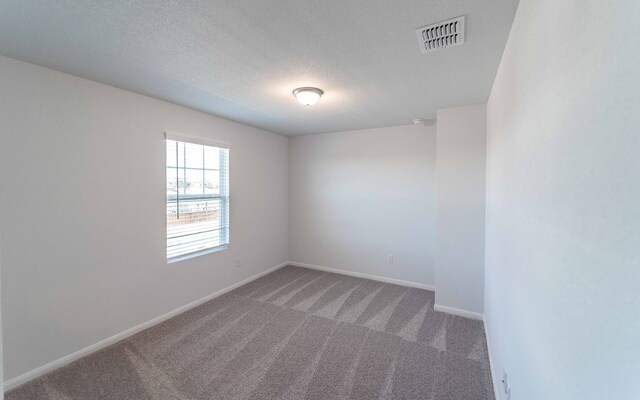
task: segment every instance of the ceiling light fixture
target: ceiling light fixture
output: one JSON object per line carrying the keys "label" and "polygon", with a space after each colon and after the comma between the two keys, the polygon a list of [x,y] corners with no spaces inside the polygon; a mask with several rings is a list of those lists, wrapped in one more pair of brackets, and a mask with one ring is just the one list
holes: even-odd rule
{"label": "ceiling light fixture", "polygon": [[430,126],[435,124],[435,120],[431,119],[423,119],[419,118],[417,119],[413,119],[413,124],[417,125],[422,124],[426,126]]}
{"label": "ceiling light fixture", "polygon": [[303,87],[295,89],[292,93],[302,105],[310,106],[316,104],[324,93],[323,91],[317,88],[311,87]]}

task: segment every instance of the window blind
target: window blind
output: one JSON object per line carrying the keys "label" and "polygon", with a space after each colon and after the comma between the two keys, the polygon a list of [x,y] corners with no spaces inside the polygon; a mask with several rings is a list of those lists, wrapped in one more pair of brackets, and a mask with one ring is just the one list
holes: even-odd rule
{"label": "window blind", "polygon": [[166,142],[167,234],[167,256],[169,260],[211,249],[221,248],[229,244],[229,149],[198,143],[193,143],[168,138]]}

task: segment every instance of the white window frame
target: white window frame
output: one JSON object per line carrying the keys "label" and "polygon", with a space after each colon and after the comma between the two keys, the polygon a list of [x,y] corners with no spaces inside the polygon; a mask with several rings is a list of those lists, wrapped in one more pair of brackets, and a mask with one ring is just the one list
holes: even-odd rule
{"label": "white window frame", "polygon": [[[221,162],[220,167],[220,187],[226,189],[226,194],[211,195],[211,199],[221,199],[221,242],[224,242],[217,246],[198,250],[170,257],[167,256],[167,263],[172,263],[216,252],[227,249],[230,243],[229,212],[230,195],[229,174],[229,155],[227,155],[227,162]],[[229,144],[211,141],[206,139],[180,135],[165,132],[165,156],[166,154],[166,140],[209,146],[225,149],[230,153],[230,148]],[[165,235],[166,239],[165,246],[165,254],[168,249],[168,222],[166,218],[166,208],[169,201],[165,194]],[[167,173],[167,159],[165,159],[165,174]],[[167,177],[165,176],[165,189],[167,184]],[[227,179],[226,183],[223,178]]]}

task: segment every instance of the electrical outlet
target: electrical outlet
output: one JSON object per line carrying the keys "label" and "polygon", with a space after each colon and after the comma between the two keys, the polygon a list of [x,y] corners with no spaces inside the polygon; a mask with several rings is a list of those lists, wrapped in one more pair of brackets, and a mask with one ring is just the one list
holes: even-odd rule
{"label": "electrical outlet", "polygon": [[393,263],[394,261],[393,255],[392,253],[388,253],[387,256],[387,263]]}
{"label": "electrical outlet", "polygon": [[239,256],[238,255],[236,262],[236,267],[242,267],[242,258]]}
{"label": "electrical outlet", "polygon": [[503,368],[503,375],[502,379],[503,391],[506,395],[509,391],[508,377],[506,369]]}

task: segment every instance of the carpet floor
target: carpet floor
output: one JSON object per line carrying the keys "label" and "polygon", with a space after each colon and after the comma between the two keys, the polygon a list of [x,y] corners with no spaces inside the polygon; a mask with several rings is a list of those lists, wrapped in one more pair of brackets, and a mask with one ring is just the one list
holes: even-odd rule
{"label": "carpet floor", "polygon": [[222,296],[22,386],[8,393],[7,400],[123,399],[184,400],[217,399],[363,399],[485,400],[494,398],[483,326],[482,322],[433,311],[434,292],[296,267],[288,266],[238,288]]}

